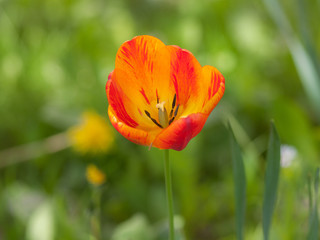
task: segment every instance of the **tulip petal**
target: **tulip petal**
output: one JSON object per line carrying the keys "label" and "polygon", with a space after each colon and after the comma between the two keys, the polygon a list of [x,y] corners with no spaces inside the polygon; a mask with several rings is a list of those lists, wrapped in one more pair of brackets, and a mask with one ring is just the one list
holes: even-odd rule
{"label": "tulip petal", "polygon": [[170,53],[165,44],[155,37],[149,36],[138,36],[129,41],[125,42],[119,49],[117,53],[114,72],[116,76],[114,80],[128,98],[136,104],[149,111],[156,111],[155,106],[157,102],[157,98],[159,98],[163,101],[170,101],[174,91],[173,84],[165,79],[169,79],[170,71]]}
{"label": "tulip petal", "polygon": [[189,100],[194,100],[190,98],[196,97],[200,94],[198,85],[199,85],[198,81],[201,77],[202,72],[201,66],[194,56],[189,51],[180,48],[176,46],[167,46],[171,54],[171,64],[170,79],[174,86],[177,97],[177,104],[180,104],[182,108],[186,105]]}
{"label": "tulip petal", "polygon": [[119,121],[119,120],[116,115],[113,108],[109,106],[108,110],[108,114],[112,125],[114,126],[117,131],[127,139],[137,144],[149,146],[152,142],[155,137],[159,132],[155,131],[145,131],[141,129],[135,128],[128,125],[123,122]]}
{"label": "tulip petal", "polygon": [[109,76],[106,86],[106,91],[110,107],[113,108],[114,115],[119,121],[131,127],[143,129],[147,131],[152,130],[157,130],[158,128],[144,113],[144,109],[139,108],[139,105],[136,104],[136,102],[132,102],[123,92],[119,87],[114,80],[116,77],[113,71]]}
{"label": "tulip petal", "polygon": [[153,143],[153,146],[162,149],[173,149],[179,151],[184,149],[190,140],[198,134],[202,129],[208,117],[208,115],[201,113],[195,113],[188,116],[175,121],[167,128],[162,131],[156,138]]}
{"label": "tulip petal", "polygon": [[138,126],[138,123],[129,115],[124,103],[125,97],[122,93],[122,92],[117,89],[116,85],[112,82],[111,77],[112,79],[113,72],[109,74],[109,79],[107,82],[106,87],[106,91],[109,102],[109,108],[114,109],[114,116],[120,121],[129,126],[134,128]]}
{"label": "tulip petal", "polygon": [[225,87],[225,80],[222,74],[215,68],[211,66],[203,66],[202,69],[202,75],[200,80],[198,80],[198,84],[197,88],[200,94],[195,93],[197,92],[192,92],[192,96],[190,96],[190,100],[188,101],[181,117],[187,116],[192,113],[201,112],[205,114],[210,114],[211,112],[218,103],[222,97],[224,93]]}
{"label": "tulip petal", "polygon": [[222,74],[215,68],[211,66],[204,66],[202,69],[204,86],[204,90],[203,90],[206,97],[203,103],[203,107],[202,112],[206,114],[210,114],[211,112],[218,103],[222,97],[224,93],[225,87],[225,80]]}

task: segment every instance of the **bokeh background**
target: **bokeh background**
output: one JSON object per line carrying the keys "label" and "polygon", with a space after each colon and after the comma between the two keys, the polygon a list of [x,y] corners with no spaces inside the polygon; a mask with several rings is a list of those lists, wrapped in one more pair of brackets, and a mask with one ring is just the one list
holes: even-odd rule
{"label": "bokeh background", "polygon": [[[222,72],[226,80],[226,93],[211,115],[202,132],[181,152],[171,151],[175,207],[181,239],[227,240],[235,238],[234,193],[229,135],[226,125],[230,122],[242,150],[247,178],[247,205],[245,229],[245,239],[262,240],[261,221],[265,162],[270,120],[274,120],[282,142],[282,164],[278,199],[271,231],[271,239],[305,239],[308,227],[308,202],[307,177],[314,172],[320,161],[320,67],[319,63],[320,41],[319,15],[320,1],[232,0],[71,0],[0,0],[0,240],[26,239],[31,240],[80,239],[93,239],[91,218],[96,208],[94,197],[98,191],[101,196],[100,213],[102,239],[130,239],[120,236],[129,230],[136,240],[166,239],[166,203],[163,172],[163,154],[160,150],[136,145],[126,140],[111,127],[107,114],[107,101],[105,89],[108,74],[113,70],[116,51],[123,42],[137,35],[146,34],[156,36],[168,45],[177,45],[192,52],[202,65],[213,65]],[[86,179],[86,167],[94,163],[106,176],[105,182],[98,188]]]}

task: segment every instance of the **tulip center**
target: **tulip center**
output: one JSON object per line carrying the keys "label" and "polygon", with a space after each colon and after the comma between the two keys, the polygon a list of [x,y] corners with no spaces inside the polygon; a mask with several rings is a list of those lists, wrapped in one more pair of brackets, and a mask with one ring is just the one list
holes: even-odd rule
{"label": "tulip center", "polygon": [[160,103],[158,103],[156,104],[156,108],[158,108],[158,117],[160,125],[165,128],[165,127],[169,126],[168,116],[165,106],[164,107],[165,101],[164,101]]}
{"label": "tulip center", "polygon": [[157,98],[157,102],[156,107],[158,110],[158,121],[154,118],[151,116],[149,112],[145,110],[145,114],[152,120],[154,124],[161,128],[165,128],[169,126],[174,120],[177,115],[179,107],[179,103],[177,106],[176,103],[176,94],[175,94],[172,102],[171,109],[169,115],[168,114],[168,113],[165,106],[166,101],[159,102],[159,98]]}

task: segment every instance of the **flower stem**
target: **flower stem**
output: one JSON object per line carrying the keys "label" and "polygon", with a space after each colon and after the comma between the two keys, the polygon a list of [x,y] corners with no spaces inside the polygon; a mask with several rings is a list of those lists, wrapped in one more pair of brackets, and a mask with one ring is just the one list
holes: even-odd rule
{"label": "flower stem", "polygon": [[93,192],[92,198],[93,204],[94,209],[91,217],[91,232],[94,237],[95,240],[100,240],[101,236],[100,218],[101,204],[101,189],[97,187],[94,187]]}
{"label": "flower stem", "polygon": [[169,222],[170,236],[169,240],[174,240],[174,220],[173,205],[172,186],[171,175],[171,171],[169,157],[169,151],[167,148],[164,152],[165,176],[166,188],[167,202],[168,206]]}

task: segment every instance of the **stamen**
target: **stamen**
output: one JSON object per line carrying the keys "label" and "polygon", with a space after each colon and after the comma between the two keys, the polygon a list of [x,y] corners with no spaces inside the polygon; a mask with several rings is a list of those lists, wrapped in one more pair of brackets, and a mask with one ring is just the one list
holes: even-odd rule
{"label": "stamen", "polygon": [[173,114],[173,108],[172,108],[169,115],[169,118],[171,118]]}
{"label": "stamen", "polygon": [[165,101],[164,101],[160,103],[158,103],[156,104],[156,108],[161,109],[161,111],[164,111],[165,107],[164,108]]}
{"label": "stamen", "polygon": [[167,127],[169,125],[168,122],[168,115],[165,107],[164,106],[165,102],[161,102],[161,103],[156,104],[156,106],[158,109],[158,118],[160,123],[163,127]]}
{"label": "stamen", "polygon": [[[159,102],[159,98],[157,95],[157,101],[156,108],[158,108],[158,122],[156,119],[152,118],[150,113],[147,111],[146,110],[144,111],[147,117],[149,117],[153,122],[155,124],[159,127],[161,128],[165,128],[169,126],[174,120],[177,115],[179,108],[180,104],[176,105],[176,95],[175,93],[172,103],[172,108],[170,112],[169,117],[167,111],[165,107],[165,101],[161,102]],[[177,107],[176,108],[176,109],[173,108]]]}
{"label": "stamen", "polygon": [[172,104],[172,108],[170,112],[169,117],[170,119],[172,116],[173,112],[176,102],[176,95],[175,93],[174,98]]}
{"label": "stamen", "polygon": [[171,119],[169,120],[169,125],[172,123],[177,115],[178,111],[180,105],[178,104],[176,109],[174,113],[174,116],[172,118],[171,117],[172,114],[171,113],[173,112],[173,108],[170,113],[170,117]]}
{"label": "stamen", "polygon": [[145,110],[145,114],[155,123],[158,127],[163,128],[154,118],[152,118],[149,112]]}
{"label": "stamen", "polygon": [[169,125],[174,121],[175,117],[175,116],[169,120]]}
{"label": "stamen", "polygon": [[178,104],[174,114],[174,117],[176,117],[179,109],[180,104]]}
{"label": "stamen", "polygon": [[172,104],[172,110],[175,106],[176,102],[176,95],[175,93],[174,98]]}

